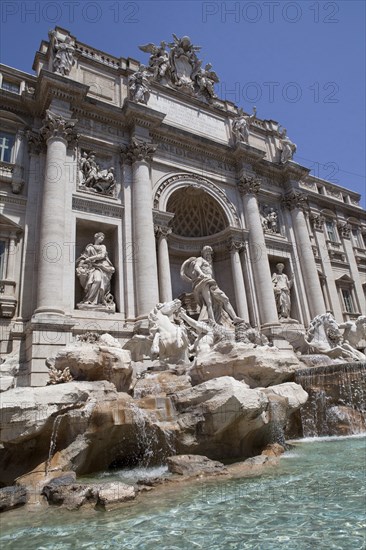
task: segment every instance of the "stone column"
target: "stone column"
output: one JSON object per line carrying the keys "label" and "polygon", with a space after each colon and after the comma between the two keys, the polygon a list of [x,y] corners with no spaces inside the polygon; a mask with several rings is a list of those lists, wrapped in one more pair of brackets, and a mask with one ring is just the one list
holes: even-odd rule
{"label": "stone column", "polygon": [[17,245],[17,241],[16,234],[14,233],[10,233],[8,251],[7,264],[6,279],[10,281],[14,281],[15,279],[16,251]]}
{"label": "stone column", "polygon": [[155,241],[152,207],[152,191],[149,170],[149,165],[156,148],[145,142],[138,142],[134,137],[131,144],[122,150],[122,154],[132,162],[133,185],[132,190],[133,220],[133,232],[135,252],[135,271],[137,315],[144,316],[150,312],[159,300],[157,268]]}
{"label": "stone column", "polygon": [[248,308],[245,288],[242,269],[241,264],[240,256],[240,252],[244,247],[244,243],[236,241],[233,239],[230,244],[229,250],[230,250],[231,265],[233,278],[236,307],[238,316],[248,322],[249,318]]}
{"label": "stone column", "polygon": [[[332,268],[331,261],[324,234],[324,228],[325,218],[320,214],[310,214],[310,219],[313,229],[313,233],[316,239],[323,268],[323,272],[326,278],[326,284],[329,292],[331,304],[330,305],[330,309],[332,310],[337,321],[343,322],[342,310],[335,282],[334,273]],[[325,308],[327,309],[326,303],[324,301]]]}
{"label": "stone column", "polygon": [[132,168],[129,159],[123,154],[121,154],[123,163],[122,167],[123,173],[123,199],[124,205],[123,228],[123,239],[124,243],[123,248],[124,252],[123,257],[123,263],[125,287],[125,298],[124,296],[126,316],[129,319],[136,317],[135,306],[135,286],[134,275],[135,253],[135,248],[133,239],[132,216],[133,218],[132,203]]}
{"label": "stone column", "polygon": [[65,224],[64,215],[64,197],[66,177],[66,155],[68,143],[76,138],[74,126],[77,120],[67,120],[62,117],[51,112],[48,110],[40,132],[47,144],[46,164],[43,191],[42,209],[40,223],[38,274],[38,285],[37,308],[35,313],[47,313],[64,315],[63,300],[63,265],[64,243],[64,228]]}
{"label": "stone column", "polygon": [[283,203],[291,212],[291,214],[297,249],[297,256],[300,262],[304,283],[307,295],[310,313],[312,318],[319,314],[325,313],[326,309],[320,283],[316,264],[306,222],[303,210],[306,200],[306,196],[301,192],[292,190],[283,197]]}
{"label": "stone column", "polygon": [[18,194],[22,191],[24,184],[23,172],[24,170],[24,161],[25,139],[25,132],[22,130],[18,130],[16,137],[15,148],[16,148],[15,159],[15,164],[13,176],[12,181],[12,193]]}
{"label": "stone column", "polygon": [[356,301],[355,307],[358,307],[358,311],[364,315],[366,314],[366,301],[364,298],[364,294],[362,285],[352,244],[350,239],[351,235],[352,225],[346,222],[338,222],[338,230],[343,242],[344,249],[346,253],[350,270],[351,276],[354,281],[355,289],[355,294],[354,298]]}
{"label": "stone column", "polygon": [[254,276],[254,280],[261,323],[263,325],[277,325],[279,324],[277,311],[266,247],[261,221],[257,199],[257,195],[260,187],[260,180],[252,177],[247,177],[243,176],[238,183],[238,187],[242,196],[246,223],[249,230],[249,249],[250,259]]}
{"label": "stone column", "polygon": [[172,229],[166,226],[159,225],[155,225],[155,234],[157,239],[158,255],[158,264],[159,286],[159,294],[161,302],[167,302],[172,300],[172,289],[169,254],[167,237],[172,231]]}

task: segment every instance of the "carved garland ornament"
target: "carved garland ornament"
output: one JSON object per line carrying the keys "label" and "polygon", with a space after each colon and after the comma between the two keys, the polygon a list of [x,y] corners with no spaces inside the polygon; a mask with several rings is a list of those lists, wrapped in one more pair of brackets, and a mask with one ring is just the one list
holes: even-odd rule
{"label": "carved garland ornament", "polygon": [[345,222],[338,222],[337,226],[340,233],[343,238],[350,238],[352,226],[349,223]]}
{"label": "carved garland ornament", "polygon": [[323,215],[314,213],[310,215],[310,220],[315,230],[322,231],[324,226],[325,221],[325,217]]}

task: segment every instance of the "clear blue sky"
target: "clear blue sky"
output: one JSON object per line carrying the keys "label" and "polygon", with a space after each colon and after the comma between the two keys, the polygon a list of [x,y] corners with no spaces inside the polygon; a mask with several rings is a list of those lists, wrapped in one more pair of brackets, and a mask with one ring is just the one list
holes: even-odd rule
{"label": "clear blue sky", "polygon": [[365,208],[365,2],[356,0],[319,2],[304,0],[295,2],[275,0],[201,2],[197,1],[122,1],[114,0],[92,1],[85,0],[31,1],[1,0],[1,62],[31,73],[34,55],[42,39],[47,39],[48,31],[56,25],[69,29],[79,40],[116,56],[132,57],[146,63],[149,57],[138,49],[138,45],[150,42],[170,41],[172,31],[179,36],[189,35],[195,44],[202,46],[200,57],[207,62],[211,62],[221,81],[217,90],[220,96],[232,100],[249,112],[256,105],[259,117],[277,120],[288,130],[288,136],[299,146],[294,160],[313,169],[315,174],[363,194],[362,203]]}

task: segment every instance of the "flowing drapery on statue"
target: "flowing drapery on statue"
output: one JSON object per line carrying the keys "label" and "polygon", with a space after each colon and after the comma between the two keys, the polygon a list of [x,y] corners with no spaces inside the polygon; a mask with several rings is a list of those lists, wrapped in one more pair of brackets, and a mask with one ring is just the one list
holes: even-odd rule
{"label": "flowing drapery on statue", "polygon": [[279,319],[285,319],[290,318],[291,305],[290,292],[293,282],[292,277],[290,280],[287,276],[283,271],[285,267],[283,263],[279,263],[275,266],[278,272],[272,275],[272,280],[276,302],[277,310]]}
{"label": "flowing drapery on statue", "polygon": [[225,293],[219,287],[213,276],[212,255],[213,251],[210,246],[204,246],[199,257],[191,257],[182,264],[181,271],[181,277],[192,284],[193,293],[195,298],[201,309],[200,313],[199,320],[210,319],[218,324],[222,324],[222,314],[224,310],[234,323],[243,321],[236,314],[234,309]]}
{"label": "flowing drapery on statue", "polygon": [[115,312],[115,306],[114,299],[110,291],[110,284],[111,278],[115,271],[115,269],[108,257],[106,246],[102,244],[105,237],[103,233],[99,232],[94,235],[94,244],[88,244],[81,255],[76,261],[76,272],[84,292],[83,300],[77,305],[78,309],[95,309]]}

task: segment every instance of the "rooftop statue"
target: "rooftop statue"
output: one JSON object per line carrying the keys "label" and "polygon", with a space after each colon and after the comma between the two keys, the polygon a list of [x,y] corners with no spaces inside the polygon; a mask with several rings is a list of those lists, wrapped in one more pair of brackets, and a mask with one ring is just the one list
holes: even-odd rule
{"label": "rooftop statue", "polygon": [[63,41],[58,39],[55,31],[50,32],[50,37],[53,38],[53,47],[54,51],[53,68],[55,72],[65,76],[69,75],[72,67],[75,62],[74,58],[75,48],[75,43],[70,36],[65,36]]}
{"label": "rooftop statue", "polygon": [[234,137],[235,143],[241,142],[248,143],[250,131],[250,127],[253,121],[256,117],[256,107],[253,107],[253,115],[245,115],[243,109],[241,108],[238,109],[238,116],[233,120],[232,125],[232,133]]}
{"label": "rooftop statue", "polygon": [[201,309],[199,317],[199,320],[209,319],[219,324],[222,324],[222,314],[224,310],[234,323],[243,321],[236,314],[227,296],[219,287],[213,276],[213,272],[212,257],[213,251],[210,246],[204,246],[200,257],[191,257],[182,264],[181,271],[181,277],[192,284],[193,292],[194,296]]}
{"label": "rooftop statue", "polygon": [[[206,101],[210,103],[217,97],[214,91],[214,84],[219,82],[218,76],[212,69],[212,65],[208,63],[202,69],[202,61],[198,59],[197,54],[201,49],[201,47],[193,45],[188,35],[180,38],[173,34],[174,41],[167,44],[164,40],[158,45],[151,43],[139,46],[140,50],[150,54],[149,64],[146,73],[154,80],[182,90]],[[136,101],[142,101],[132,97]]]}
{"label": "rooftop statue", "polygon": [[131,75],[128,80],[129,92],[131,100],[140,103],[147,104],[150,96],[150,81],[153,76],[144,65],[140,65],[139,70]]}
{"label": "rooftop statue", "polygon": [[157,80],[160,80],[165,77],[167,72],[169,68],[169,55],[166,50],[167,42],[162,41],[158,47],[152,43],[140,46],[139,47],[140,50],[147,53],[150,53],[149,66],[152,72],[153,77]]}
{"label": "rooftop statue", "polygon": [[279,132],[280,138],[280,149],[281,153],[280,162],[282,164],[284,164],[290,160],[292,160],[293,156],[297,149],[296,145],[288,138],[287,134],[287,130],[284,128]]}

